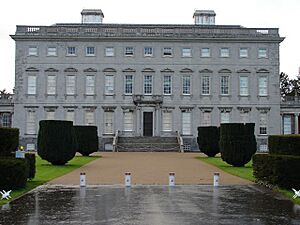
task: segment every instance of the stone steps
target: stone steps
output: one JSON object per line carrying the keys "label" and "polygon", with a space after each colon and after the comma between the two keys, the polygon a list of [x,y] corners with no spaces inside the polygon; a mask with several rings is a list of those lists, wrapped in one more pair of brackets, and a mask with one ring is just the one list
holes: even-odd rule
{"label": "stone steps", "polygon": [[122,152],[179,152],[180,150],[179,144],[177,142],[177,138],[175,137],[119,137],[117,147],[117,151]]}

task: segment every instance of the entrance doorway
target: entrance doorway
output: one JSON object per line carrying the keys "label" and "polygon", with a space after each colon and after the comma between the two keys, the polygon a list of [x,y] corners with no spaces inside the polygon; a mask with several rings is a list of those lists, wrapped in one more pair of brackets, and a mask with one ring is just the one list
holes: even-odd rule
{"label": "entrance doorway", "polygon": [[143,135],[146,136],[153,136],[153,112],[144,112],[143,115]]}

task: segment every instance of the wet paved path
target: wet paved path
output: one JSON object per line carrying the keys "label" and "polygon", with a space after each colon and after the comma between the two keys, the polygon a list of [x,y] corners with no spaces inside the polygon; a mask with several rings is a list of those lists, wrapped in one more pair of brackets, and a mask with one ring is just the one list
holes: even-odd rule
{"label": "wet paved path", "polygon": [[116,186],[102,186],[82,188],[76,187],[56,187],[52,185],[41,187],[10,203],[0,208],[0,224],[26,224],[30,225],[39,224],[48,225],[67,224],[134,225],[224,225],[244,224],[251,225],[296,225],[300,225],[300,206],[296,207],[293,203],[278,196],[270,191],[255,185],[229,186],[220,186],[216,188],[210,185],[191,185],[170,187],[166,186],[134,186],[127,188],[120,185]]}
{"label": "wet paved path", "polygon": [[251,182],[229,174],[213,166],[196,159],[194,158],[201,155],[200,153],[174,153],[152,152],[148,153],[140,152],[118,152],[114,153],[110,152],[101,152],[100,154],[102,158],[95,160],[88,164],[68,174],[57,179],[52,180],[49,184],[75,185],[79,183],[79,176],[80,172],[85,172],[87,177],[87,183],[99,185],[108,184],[124,184],[124,173],[128,171],[132,173],[132,184],[151,184],[168,185],[168,172],[175,172],[176,176],[176,184],[213,184],[213,172],[220,172],[220,185],[253,184]]}

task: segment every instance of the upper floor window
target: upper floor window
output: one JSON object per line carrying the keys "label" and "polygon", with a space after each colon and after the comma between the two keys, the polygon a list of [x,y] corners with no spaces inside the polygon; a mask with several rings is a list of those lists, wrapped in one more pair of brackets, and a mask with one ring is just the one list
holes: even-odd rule
{"label": "upper floor window", "polygon": [[72,46],[68,46],[70,47],[67,47],[67,55],[70,56],[75,56],[76,54],[76,47]]}
{"label": "upper floor window", "polygon": [[36,93],[36,81],[37,77],[34,75],[29,75],[28,78],[27,94],[31,95],[35,95]]}
{"label": "upper floor window", "polygon": [[47,78],[47,94],[50,95],[55,95],[56,93],[56,75],[48,75]]}
{"label": "upper floor window", "polygon": [[105,75],[105,94],[108,95],[113,95],[114,93],[114,76],[112,75]]}
{"label": "upper floor window", "polygon": [[127,56],[133,56],[134,54],[134,48],[132,47],[125,47],[125,50],[124,55]]}
{"label": "upper floor window", "polygon": [[202,48],[201,51],[201,57],[210,57],[211,55],[211,53],[210,48]]}
{"label": "upper floor window", "polygon": [[28,56],[38,56],[38,47],[36,46],[30,46],[28,49]]}
{"label": "upper floor window", "polygon": [[125,94],[130,95],[133,93],[133,75],[125,75],[125,84],[124,91],[125,89]]}
{"label": "upper floor window", "polygon": [[229,56],[229,48],[221,48],[220,51],[220,57],[224,58],[228,58]]}
{"label": "upper floor window", "polygon": [[152,75],[145,75],[144,78],[144,94],[147,95],[151,95],[152,93],[152,84],[153,80],[152,79]]}
{"label": "upper floor window", "polygon": [[240,96],[248,96],[248,77],[244,76],[242,77],[240,77]]}
{"label": "upper floor window", "polygon": [[248,48],[240,48],[239,50],[239,54],[240,58],[248,58]]}
{"label": "upper floor window", "polygon": [[48,47],[47,50],[47,56],[57,56],[57,48],[55,47]]}
{"label": "upper floor window", "polygon": [[95,47],[91,46],[87,47],[86,48],[86,56],[95,56]]}
{"label": "upper floor window", "polygon": [[229,76],[221,76],[220,86],[221,90],[220,89],[221,95],[228,95],[229,93]]}
{"label": "upper floor window", "polygon": [[106,47],[105,50],[105,56],[108,57],[113,57],[115,55],[114,48],[115,47]]}
{"label": "upper floor window", "polygon": [[87,76],[86,77],[86,95],[94,95],[95,93],[95,76],[93,75],[89,75]]}
{"label": "upper floor window", "polygon": [[163,50],[163,56],[172,56],[173,54],[173,49],[170,47],[164,47]]}
{"label": "upper floor window", "polygon": [[74,75],[69,75],[67,76],[66,77],[66,95],[75,95],[75,92],[76,80]]}
{"label": "upper floor window", "polygon": [[191,48],[182,48],[182,57],[191,57],[192,56],[192,52]]}
{"label": "upper floor window", "polygon": [[148,56],[149,57],[153,56],[153,48],[151,47],[145,47],[144,50],[144,56]]}
{"label": "upper floor window", "polygon": [[182,79],[182,91],[183,95],[190,95],[191,93],[191,77],[189,76],[183,76]]}
{"label": "upper floor window", "polygon": [[208,76],[203,76],[201,79],[202,87],[201,94],[204,95],[210,95],[210,77]]}
{"label": "upper floor window", "polygon": [[164,76],[163,85],[163,93],[166,95],[170,95],[172,92],[172,80],[170,75],[166,75]]}
{"label": "upper floor window", "polygon": [[258,58],[268,58],[267,51],[267,49],[265,48],[259,48],[258,51]]}
{"label": "upper floor window", "polygon": [[260,96],[267,96],[268,92],[268,81],[267,77],[259,77],[258,81],[259,95]]}

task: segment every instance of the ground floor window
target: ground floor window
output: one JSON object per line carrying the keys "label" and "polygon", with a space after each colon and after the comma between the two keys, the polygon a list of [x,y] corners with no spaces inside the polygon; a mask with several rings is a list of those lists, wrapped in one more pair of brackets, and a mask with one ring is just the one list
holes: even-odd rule
{"label": "ground floor window", "polygon": [[68,121],[72,121],[74,124],[75,120],[75,111],[73,110],[67,110],[65,114],[65,119]]}
{"label": "ground floor window", "polygon": [[292,134],[292,116],[290,115],[284,115],[283,118],[283,134]]}
{"label": "ground floor window", "polygon": [[11,113],[0,113],[0,127],[11,127]]}
{"label": "ground floor window", "polygon": [[230,123],[230,112],[224,111],[225,112],[221,112],[221,124],[224,123]]}
{"label": "ground floor window", "polygon": [[163,112],[163,124],[162,124],[163,126],[162,127],[163,131],[168,132],[168,131],[172,131],[172,112]]}
{"label": "ground floor window", "polygon": [[95,118],[94,111],[90,110],[89,110],[85,112],[85,124],[88,125],[95,125]]}
{"label": "ground floor window", "polygon": [[107,111],[109,112],[105,112],[105,128],[104,132],[107,134],[113,134],[113,112]]}
{"label": "ground floor window", "polygon": [[201,122],[201,126],[211,126],[211,112],[203,112]]}
{"label": "ground floor window", "polygon": [[124,112],[124,131],[133,131],[133,112]]}
{"label": "ground floor window", "polygon": [[182,112],[182,134],[185,135],[190,135],[192,134],[191,129],[191,112]]}
{"label": "ground floor window", "polygon": [[267,133],[267,113],[265,112],[261,112],[260,115],[259,130],[259,134],[264,135],[268,134]]}
{"label": "ground floor window", "polygon": [[34,111],[27,111],[26,127],[26,134],[36,134],[36,112]]}

